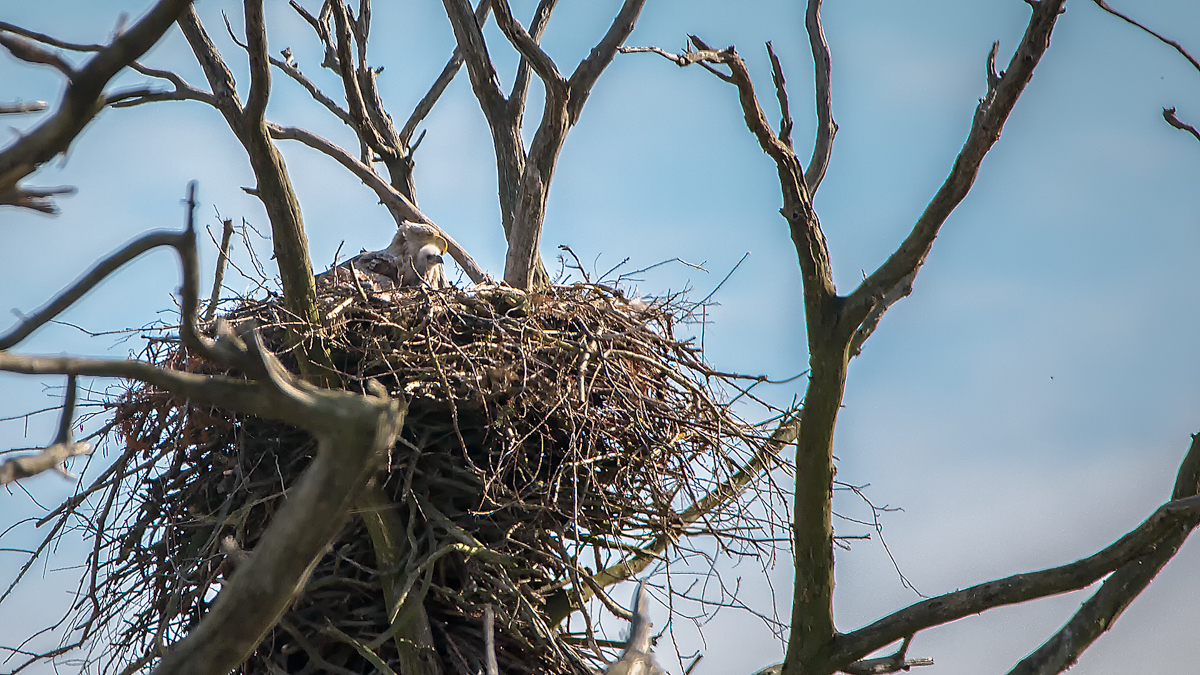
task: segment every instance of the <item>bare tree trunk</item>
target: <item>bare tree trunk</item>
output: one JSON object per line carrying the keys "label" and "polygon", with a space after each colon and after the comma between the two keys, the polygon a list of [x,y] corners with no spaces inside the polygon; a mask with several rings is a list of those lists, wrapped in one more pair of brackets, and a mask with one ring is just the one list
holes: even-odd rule
{"label": "bare tree trunk", "polygon": [[[212,89],[213,104],[221,111],[231,129],[245,149],[257,180],[254,193],[263,204],[271,225],[275,259],[280,272],[285,307],[300,324],[319,325],[321,319],[317,309],[315,282],[300,207],[281,155],[268,134],[265,112],[271,85],[262,0],[244,0],[247,49],[250,59],[251,83],[246,106],[241,105],[231,73],[203,27],[194,8],[190,7],[179,17],[179,24]],[[299,367],[302,375],[312,381],[330,386],[337,381],[328,353],[323,346],[305,338],[303,330],[291,329],[290,340],[300,350]]]}

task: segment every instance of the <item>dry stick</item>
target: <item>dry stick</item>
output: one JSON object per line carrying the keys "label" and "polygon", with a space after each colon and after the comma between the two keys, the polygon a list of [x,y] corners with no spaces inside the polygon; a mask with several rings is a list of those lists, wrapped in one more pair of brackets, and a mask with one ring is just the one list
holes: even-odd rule
{"label": "dry stick", "polygon": [[5,205],[26,208],[53,216],[58,213],[58,209],[52,198],[61,195],[72,194],[77,190],[73,187],[65,186],[38,188],[27,187],[18,185],[0,192],[0,205]]}
{"label": "dry stick", "polygon": [[793,147],[791,135],[793,128],[793,121],[791,117],[788,97],[785,86],[786,82],[780,62],[773,49],[772,43],[768,40],[766,47],[772,66],[772,79],[775,87],[781,113],[781,120],[778,136],[789,148]]}
{"label": "dry stick", "polygon": [[901,645],[896,652],[885,657],[866,659],[852,663],[841,671],[853,675],[885,675],[902,671],[908,671],[911,667],[935,665],[933,659],[929,658],[907,659],[906,654],[913,638],[911,635],[905,637]]}
{"label": "dry stick", "polygon": [[[1162,35],[1124,14],[1114,9],[1103,0],[1093,0],[1101,9],[1115,16],[1140,29],[1164,43],[1172,47],[1184,57],[1196,70],[1200,72],[1200,61],[1194,57],[1178,42]],[[1179,120],[1174,107],[1170,107],[1163,110],[1163,117],[1172,127],[1190,133],[1200,141],[1200,132],[1194,127]]]}
{"label": "dry stick", "polygon": [[1100,8],[1109,13],[1144,31],[1164,43],[1172,47],[1189,61],[1196,70],[1200,72],[1200,62],[1194,57],[1178,42],[1168,38],[1158,33],[1126,15],[1113,8],[1104,0],[1093,0]]}
{"label": "dry stick", "polygon": [[55,440],[38,454],[21,456],[7,460],[0,465],[0,486],[50,470],[57,471],[70,479],[75,477],[63,467],[68,458],[91,453],[91,444],[84,442],[74,442],[71,431],[77,396],[77,378],[75,374],[69,374],[60,424]]}
{"label": "dry stick", "polygon": [[229,255],[231,239],[234,232],[232,219],[225,219],[223,223],[223,231],[210,299],[204,318],[205,323],[213,320],[215,316],[225,270]]}
{"label": "dry stick", "polygon": [[1193,126],[1180,121],[1176,115],[1176,109],[1172,107],[1163,109],[1163,118],[1172,126],[1181,130],[1186,131],[1194,136],[1198,140],[1200,140],[1200,132]]}

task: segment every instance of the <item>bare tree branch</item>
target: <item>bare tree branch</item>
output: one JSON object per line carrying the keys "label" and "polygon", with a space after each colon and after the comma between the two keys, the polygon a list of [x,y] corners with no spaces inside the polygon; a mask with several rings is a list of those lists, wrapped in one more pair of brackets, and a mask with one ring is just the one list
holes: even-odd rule
{"label": "bare tree branch", "polygon": [[1097,6],[1109,13],[1142,30],[1165,44],[1169,45],[1182,55],[1198,71],[1200,71],[1200,62],[1194,57],[1178,42],[1168,38],[1158,33],[1119,11],[1113,8],[1104,0],[1093,0]]}
{"label": "bare tree branch", "polygon": [[75,69],[56,53],[42,48],[30,41],[20,37],[10,36],[0,31],[0,46],[4,46],[15,58],[31,63],[51,66],[63,74],[69,79],[75,75]]}
{"label": "bare tree branch", "polygon": [[0,115],[9,114],[23,114],[27,113],[38,112],[47,108],[47,103],[43,101],[32,101],[28,102],[18,102],[7,104],[0,103]]}
{"label": "bare tree branch", "polygon": [[243,114],[248,125],[259,125],[263,123],[270,93],[271,81],[263,3],[261,0],[244,0],[246,37],[251,81]]}
{"label": "bare tree branch", "polygon": [[[295,192],[282,157],[270,138],[263,115],[270,88],[270,66],[266,56],[266,44],[262,0],[245,0],[246,31],[251,63],[251,85],[245,110],[240,104],[232,75],[192,7],[181,14],[179,24],[209,83],[216,106],[245,150],[257,181],[255,194],[263,205],[272,227],[272,241],[287,310],[303,321],[318,326],[321,318],[316,306],[316,289],[303,219]],[[302,374],[320,382],[332,382],[333,373],[327,350],[321,345],[313,343],[294,330],[290,330],[289,339],[303,354],[300,364]]]}
{"label": "bare tree branch", "polygon": [[416,207],[402,194],[369,167],[333,143],[304,129],[292,127],[283,127],[268,122],[268,129],[273,138],[298,141],[333,158],[348,169],[368,187],[372,189],[398,222],[409,221],[427,224],[437,229],[447,243],[449,253],[474,283],[489,283],[490,278],[464,248]]}
{"label": "bare tree branch", "polygon": [[[1175,529],[1166,533],[1150,551],[1118,568],[1082,606],[1060,631],[1011,670],[1009,675],[1055,675],[1068,669],[1090,645],[1112,626],[1123,611],[1146,587],[1179,550],[1190,533],[1200,522],[1200,517],[1194,515],[1178,519]],[[1200,434],[1193,436],[1191,445],[1179,469],[1172,495],[1173,503],[1177,504],[1190,500],[1195,501],[1200,488]]]}
{"label": "bare tree branch", "polygon": [[1113,571],[1145,556],[1182,529],[1190,532],[1200,516],[1200,496],[1191,496],[1168,501],[1139,526],[1096,554],[1066,565],[1040,571],[1020,574],[981,584],[916,603],[855,631],[836,636],[826,652],[825,659],[835,671],[894,641],[928,628],[995,608],[1085,588]]}
{"label": "bare tree branch", "polygon": [[831,157],[832,147],[838,128],[832,116],[831,71],[831,54],[823,29],[820,13],[821,0],[809,0],[806,13],[806,28],[814,61],[817,120],[817,134],[812,156],[804,177],[810,193],[815,194],[823,179]]}
{"label": "bare tree branch", "polygon": [[[538,43],[513,16],[507,0],[494,0],[493,2],[497,25],[508,39],[546,86],[548,90],[555,88],[565,88],[566,80],[558,70],[552,59],[543,51]],[[566,91],[556,91],[554,95],[564,96]]]}
{"label": "bare tree branch", "polygon": [[233,219],[225,219],[222,224],[222,236],[218,252],[218,259],[214,273],[214,279],[209,301],[205,310],[204,321],[209,322],[214,320],[222,286],[224,274],[228,261],[232,236],[234,232]]}
{"label": "bare tree branch", "polygon": [[18,185],[0,192],[0,206],[12,206],[29,209],[51,215],[56,215],[59,211],[53,200],[53,196],[72,194],[76,191],[74,187],[65,186],[38,188]]}
{"label": "bare tree branch", "polygon": [[589,54],[576,68],[569,79],[570,86],[569,113],[570,126],[577,124],[584,105],[599,77],[611,62],[633,30],[646,0],[625,0],[605,35]]}
{"label": "bare tree branch", "polygon": [[72,457],[91,453],[92,449],[90,443],[73,441],[72,427],[77,396],[77,375],[71,374],[68,379],[60,424],[55,440],[38,454],[18,457],[6,461],[0,465],[0,486],[50,470],[55,470],[67,477],[73,477],[63,466],[66,460]]}
{"label": "bare tree branch", "polygon": [[[521,126],[520,118],[523,114],[528,92],[532,70],[530,62],[523,57],[518,68],[512,89],[509,96],[509,107],[518,116],[517,127]],[[535,43],[539,44],[553,12],[559,0],[540,0],[530,25],[529,34]]]}
{"label": "bare tree branch", "polygon": [[[417,127],[428,115],[436,102],[457,73],[465,59],[461,47],[456,47],[450,59],[429,90],[415,108],[399,133],[400,141],[407,146]],[[490,10],[490,0],[479,0],[474,14],[476,25],[483,25]]]}
{"label": "bare tree branch", "polygon": [[756,97],[751,79],[744,63],[733,47],[715,50],[694,35],[690,37],[697,50],[673,55],[658,48],[624,48],[624,52],[652,52],[668,58],[681,67],[697,63],[710,63],[729,67],[730,74],[714,73],[738,88],[740,101],[747,126],[755,136],[764,152],[775,161],[785,204],[781,212],[788,221],[803,275],[809,327],[810,342],[824,332],[813,321],[832,314],[835,295],[828,247],[816,215],[812,208],[811,198],[800,162],[794,151],[775,134]]}
{"label": "bare tree branch", "polygon": [[1200,132],[1192,125],[1182,122],[1176,115],[1176,109],[1172,107],[1163,109],[1163,117],[1172,127],[1189,133],[1198,140],[1200,140]]}
{"label": "bare tree branch", "polygon": [[929,658],[907,659],[906,654],[914,636],[906,636],[896,652],[885,657],[861,660],[852,663],[841,671],[852,675],[884,675],[908,670],[915,666],[923,666],[934,665],[933,659]]}
{"label": "bare tree branch", "polygon": [[989,90],[977,108],[971,130],[950,174],[898,249],[864,281],[846,300],[845,316],[848,324],[859,326],[873,310],[901,284],[923,265],[942,225],[971,188],[984,157],[999,137],[1004,124],[1050,43],[1050,36],[1065,0],[1044,0],[1031,4],[1032,16],[1021,42],[1010,61],[1008,70],[1002,74],[996,73],[993,66],[995,47],[989,56]]}
{"label": "bare tree branch", "polygon": [[772,66],[772,78],[780,108],[781,116],[780,128],[778,133],[779,137],[789,148],[793,148],[791,135],[793,128],[793,121],[791,117],[786,87],[786,83],[781,64],[773,49],[772,43],[768,40],[766,47]]}
{"label": "bare tree branch", "polygon": [[[0,153],[0,193],[6,192],[41,165],[67,149],[74,139],[99,111],[103,102],[103,89],[112,77],[139,57],[155,43],[171,25],[184,8],[190,5],[190,0],[160,0],[143,18],[114,40],[112,44],[102,49],[71,77],[57,111],[28,133]],[[9,24],[3,24],[2,30],[9,31]]]}

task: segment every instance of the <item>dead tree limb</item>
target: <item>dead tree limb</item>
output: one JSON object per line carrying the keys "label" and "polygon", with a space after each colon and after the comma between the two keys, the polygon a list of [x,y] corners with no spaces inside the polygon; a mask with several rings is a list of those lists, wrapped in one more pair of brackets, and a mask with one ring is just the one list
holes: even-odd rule
{"label": "dead tree limb", "polygon": [[88,454],[92,451],[91,444],[84,442],[74,442],[72,432],[77,394],[77,376],[71,373],[68,378],[60,425],[55,440],[38,454],[23,456],[7,460],[0,465],[0,486],[47,471],[54,470],[68,477],[73,477],[65,468],[64,463],[72,457]]}
{"label": "dead tree limb", "polygon": [[[1064,0],[1029,1],[1033,13],[1021,44],[1013,55],[1007,74],[994,71],[995,46],[989,58],[988,91],[977,109],[971,132],[949,177],[911,233],[892,256],[847,297],[836,294],[828,248],[812,202],[809,182],[793,149],[773,131],[757,99],[746,66],[733,48],[715,49],[691,35],[693,49],[675,56],[657,48],[638,49],[664,55],[682,67],[699,62],[724,81],[736,85],[746,124],[765,153],[776,163],[783,198],[782,216],[787,220],[801,270],[810,365],[809,381],[800,420],[792,528],[795,572],[790,635],[782,675],[808,675],[829,673],[845,667],[872,651],[915,631],[890,634],[888,640],[843,658],[830,659],[829,651],[839,638],[833,620],[833,543],[832,512],[834,428],[843,397],[849,361],[889,306],[907,293],[942,224],[970,189],[984,156],[999,137],[1000,130],[1046,49]],[[822,56],[817,3],[810,3],[810,39],[818,65],[818,87],[821,79]],[[828,92],[818,91],[818,98],[824,100]],[[830,133],[831,126],[817,134]]]}
{"label": "dead tree limb", "polygon": [[[1138,560],[1157,553],[1182,533],[1183,537],[1193,529],[1200,518],[1200,497],[1193,495],[1174,499],[1164,504],[1139,526],[1096,554],[1069,564],[1041,571],[1020,574],[974,586],[919,602],[852,632],[835,637],[826,653],[829,665],[836,670],[894,641],[917,632],[991,609],[1085,588],[1105,576],[1128,565],[1144,567]],[[1181,471],[1192,472],[1193,490],[1197,458],[1189,457]]]}
{"label": "dead tree limb", "polygon": [[817,113],[817,132],[811,159],[805,172],[805,180],[811,195],[815,193],[822,182],[831,157],[833,144],[838,128],[832,114],[831,53],[823,29],[820,12],[822,0],[809,0],[806,12],[806,27],[814,63],[816,109]]}
{"label": "dead tree limb", "polygon": [[[199,276],[194,229],[189,211],[189,227],[181,233],[152,233],[115,253],[59,295],[57,299],[0,340],[0,371],[30,374],[63,374],[74,380],[78,375],[135,379],[193,401],[286,422],[310,431],[317,439],[319,451],[250,555],[223,587],[211,610],[189,635],[171,648],[154,672],[216,675],[237,668],[281,617],[304,584],[308,574],[348,518],[351,508],[398,435],[406,411],[403,401],[391,399],[379,384],[369,383],[367,395],[322,389],[290,375],[263,345],[253,326],[243,325],[239,331],[218,320],[216,340],[202,336],[196,328]],[[180,333],[186,348],[220,366],[247,374],[250,380],[164,369],[142,361],[16,355],[8,350],[84,295],[88,290],[133,257],[159,245],[173,247],[179,255],[183,274]]]}
{"label": "dead tree limb", "polygon": [[47,108],[47,103],[43,101],[27,101],[29,102],[0,103],[0,115],[9,114],[23,114],[42,111]]}
{"label": "dead tree limb", "polygon": [[[179,17],[179,25],[208,81],[214,103],[245,150],[257,181],[255,195],[263,204],[272,228],[272,241],[287,310],[301,321],[313,325],[319,325],[321,319],[316,304],[316,288],[300,206],[281,154],[269,137],[265,115],[271,84],[262,0],[245,0],[245,26],[251,81],[245,107],[240,102],[232,74],[202,25],[194,8],[189,8]],[[290,342],[302,351],[302,374],[319,382],[332,382],[333,374],[328,354],[322,345],[316,344],[292,329]]]}
{"label": "dead tree limb", "polygon": [[[626,0],[604,37],[567,79],[541,48],[538,41],[555,3],[547,0],[540,3],[529,31],[513,18],[509,4],[503,0],[492,3],[498,26],[523,59],[512,92],[507,98],[501,90],[481,29],[466,0],[443,0],[475,93],[492,132],[497,159],[502,222],[509,245],[504,278],[511,286],[526,289],[544,284],[548,279],[537,250],[545,215],[546,196],[561,148],[570,127],[576,124],[591,89],[633,29],[645,0]],[[541,79],[546,89],[546,100],[539,126],[526,153],[521,130],[530,69]]]}
{"label": "dead tree limb", "polygon": [[858,326],[890,296],[910,282],[905,282],[923,265],[942,226],[973,185],[984,157],[999,138],[1004,124],[1049,45],[1051,33],[1064,3],[1060,0],[1045,0],[1031,4],[1032,16],[1025,33],[1005,72],[999,74],[994,67],[995,46],[991,52],[988,61],[988,91],[977,107],[970,133],[954,164],[950,174],[918,220],[908,236],[891,256],[873,272],[847,297],[844,313],[848,323]]}
{"label": "dead tree limb", "polygon": [[[0,195],[5,195],[5,202],[22,201],[21,206],[27,206],[30,197],[20,198],[22,190],[18,185],[19,181],[59,154],[65,152],[76,137],[104,106],[106,101],[103,91],[111,79],[121,70],[132,63],[160,39],[191,0],[160,0],[150,11],[109,45],[100,49],[82,68],[75,70],[63,62],[59,65],[67,68],[69,80],[57,110],[26,134],[22,135],[11,145],[0,152]],[[9,33],[20,34],[9,24],[0,24],[0,37],[10,52],[16,43],[31,48],[33,44],[24,40],[19,43]],[[32,203],[40,203],[35,196]],[[30,34],[23,38],[34,39]]]}
{"label": "dead tree limb", "polygon": [[[1200,523],[1200,516],[1194,508],[1190,514],[1180,512],[1173,526],[1143,555],[1128,562],[1113,572],[1058,633],[1014,667],[1008,675],[1055,675],[1074,665],[1082,653],[1113,625],[1122,612],[1146,587],[1179,550],[1188,536]],[[1159,510],[1160,512],[1173,504],[1195,503],[1200,492],[1200,433],[1193,436],[1191,445],[1179,469],[1170,502]]]}
{"label": "dead tree limb", "polygon": [[[1200,61],[1195,57],[1177,41],[1166,37],[1127,15],[1115,9],[1103,0],[1093,0],[1101,9],[1115,16],[1141,30],[1174,49],[1188,61],[1194,69],[1200,72]],[[1175,128],[1189,133],[1200,141],[1200,132],[1193,126],[1183,122],[1176,116],[1176,110],[1173,106],[1163,110],[1163,116],[1166,122]]]}

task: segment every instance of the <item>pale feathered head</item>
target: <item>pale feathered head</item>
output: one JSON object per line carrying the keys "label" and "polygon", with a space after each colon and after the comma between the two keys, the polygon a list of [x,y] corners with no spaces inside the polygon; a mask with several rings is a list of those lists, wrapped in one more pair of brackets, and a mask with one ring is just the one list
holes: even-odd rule
{"label": "pale feathered head", "polygon": [[449,285],[445,275],[442,257],[447,250],[447,243],[436,228],[426,224],[405,222],[399,229],[388,250],[400,260],[402,271],[401,283],[405,286],[413,286],[428,285],[437,289],[444,288]]}

